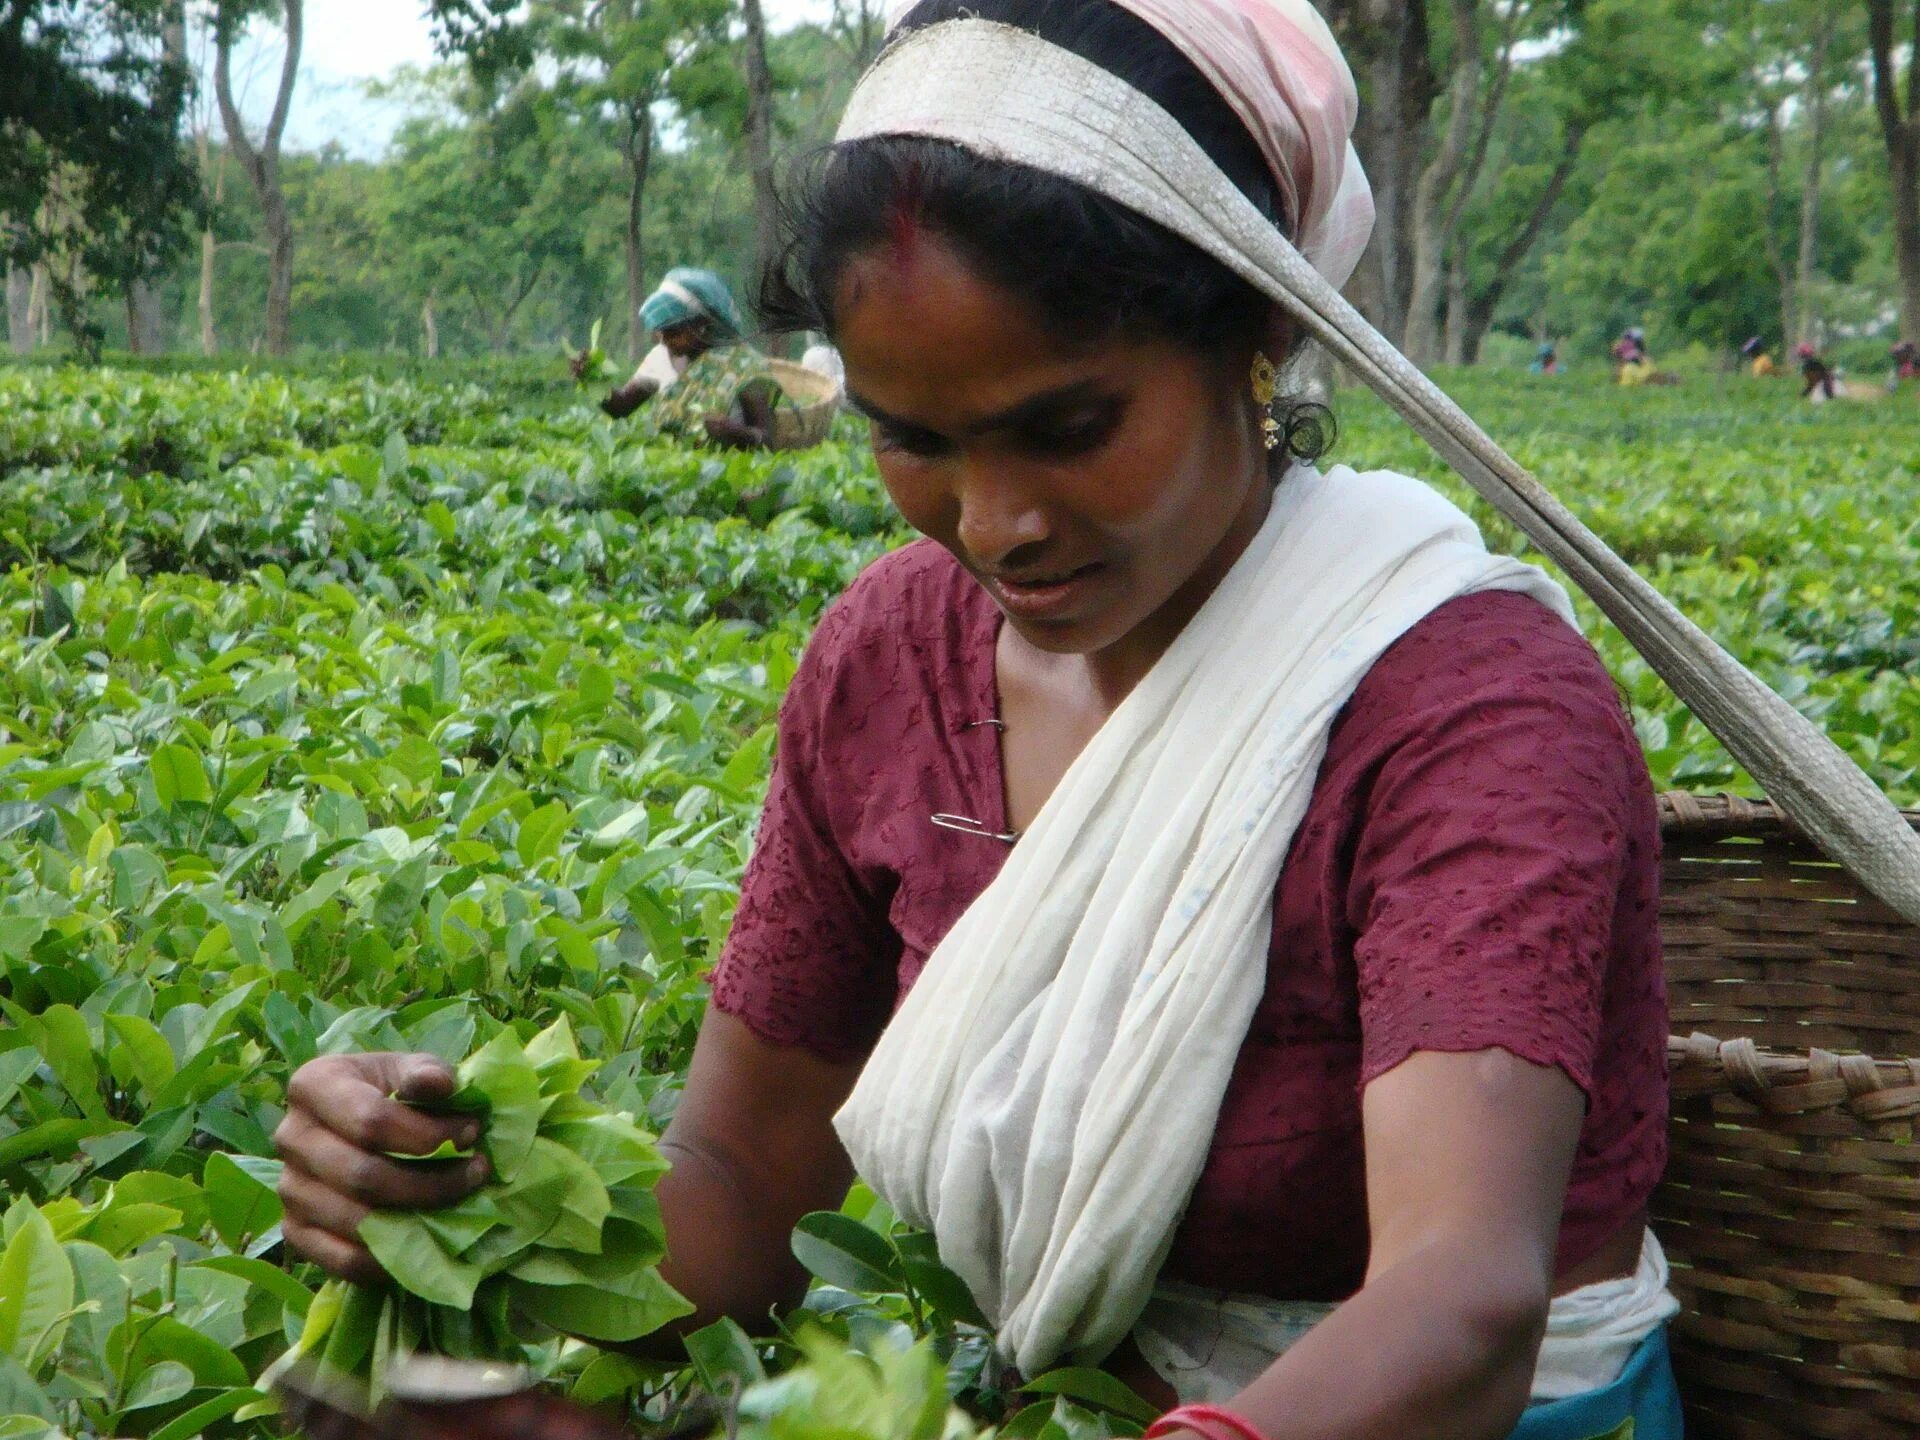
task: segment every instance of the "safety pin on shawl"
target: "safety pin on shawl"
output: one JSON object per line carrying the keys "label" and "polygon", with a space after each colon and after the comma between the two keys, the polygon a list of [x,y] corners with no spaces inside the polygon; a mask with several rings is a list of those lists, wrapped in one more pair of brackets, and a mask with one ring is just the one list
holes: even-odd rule
{"label": "safety pin on shawl", "polygon": [[[1020,831],[995,832],[978,819],[948,813],[936,813],[929,818],[936,827],[984,838],[992,839],[1011,845],[1020,838]],[[967,722],[959,727],[962,731],[990,727],[1004,733],[1008,726],[999,718],[985,718]]]}
{"label": "safety pin on shawl", "polygon": [[996,840],[1011,845],[1020,838],[1020,831],[996,832],[981,821],[970,817],[947,813],[936,813],[931,816],[931,823],[936,827],[974,836]]}

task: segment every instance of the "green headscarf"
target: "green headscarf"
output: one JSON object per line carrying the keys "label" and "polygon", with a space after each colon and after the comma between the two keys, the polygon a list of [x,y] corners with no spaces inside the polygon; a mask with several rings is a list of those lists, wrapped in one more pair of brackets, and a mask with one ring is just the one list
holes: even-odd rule
{"label": "green headscarf", "polygon": [[690,267],[676,267],[668,272],[656,290],[641,306],[639,313],[643,325],[652,332],[697,319],[709,319],[719,331],[721,340],[737,339],[744,330],[741,315],[726,284],[712,271]]}

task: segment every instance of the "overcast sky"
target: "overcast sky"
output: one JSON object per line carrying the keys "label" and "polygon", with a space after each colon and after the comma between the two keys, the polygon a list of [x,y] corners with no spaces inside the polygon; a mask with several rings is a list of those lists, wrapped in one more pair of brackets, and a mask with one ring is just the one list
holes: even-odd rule
{"label": "overcast sky", "polygon": [[[285,143],[290,149],[314,149],[335,140],[354,155],[377,156],[385,147],[399,118],[397,107],[367,99],[360,82],[385,77],[402,65],[425,66],[433,61],[429,27],[418,6],[389,0],[320,0],[307,8],[302,64]],[[263,121],[270,106],[280,58],[278,30],[262,27],[258,42],[245,45],[236,53],[236,86],[245,84],[240,106],[250,119]],[[767,0],[768,23],[777,30],[805,20],[824,20],[831,12],[831,0]]]}

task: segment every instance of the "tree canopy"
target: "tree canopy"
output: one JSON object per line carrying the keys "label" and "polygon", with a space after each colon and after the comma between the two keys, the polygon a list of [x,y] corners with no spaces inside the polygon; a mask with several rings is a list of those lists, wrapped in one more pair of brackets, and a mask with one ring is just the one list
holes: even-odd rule
{"label": "tree canopy", "polygon": [[93,343],[99,331],[83,302],[90,285],[118,292],[176,255],[185,239],[179,223],[196,205],[198,190],[193,161],[178,143],[178,128],[192,78],[168,31],[180,23],[180,6],[167,0],[0,0],[0,225],[6,259],[14,265],[43,265],[68,323],[85,345]]}
{"label": "tree canopy", "polygon": [[[1804,338],[1883,351],[1900,324],[1905,269],[1920,265],[1920,238],[1903,238],[1920,164],[1920,92],[1911,75],[1908,0],[1319,0],[1345,44],[1363,95],[1359,143],[1380,197],[1381,229],[1351,291],[1362,308],[1424,360],[1465,362],[1551,338],[1597,354],[1625,324],[1647,326],[1659,351],[1695,344],[1725,355],[1752,334],[1776,346]],[[290,287],[290,339],[306,346],[464,351],[548,348],[601,322],[639,348],[637,299],[672,264],[705,264],[747,288],[766,240],[766,150],[780,167],[825,142],[878,33],[873,5],[836,4],[831,17],[768,36],[762,72],[742,0],[426,0],[441,65],[384,83],[381,94],[407,110],[388,151],[375,159],[331,149],[283,157],[285,209],[300,248]],[[263,336],[273,226],[248,186],[218,184],[247,157],[217,140],[203,150],[214,196],[199,272],[166,263],[196,190],[177,115],[194,78],[166,60],[167,0],[0,0],[0,61],[33,83],[1,88],[0,200],[15,264],[44,267],[58,253],[96,303],[75,313],[119,339],[111,297],[142,264],[152,267],[178,344],[207,333],[244,347]],[[105,163],[106,138],[124,124],[143,163]]]}

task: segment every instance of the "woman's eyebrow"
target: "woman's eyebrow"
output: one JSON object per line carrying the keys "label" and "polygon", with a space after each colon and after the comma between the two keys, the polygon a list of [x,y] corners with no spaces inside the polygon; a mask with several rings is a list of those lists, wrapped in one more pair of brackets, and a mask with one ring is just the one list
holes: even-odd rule
{"label": "woman's eyebrow", "polygon": [[[1080,380],[1033,395],[1005,409],[968,422],[957,433],[965,437],[1020,427],[1048,417],[1055,412],[1105,397],[1107,387],[1097,380]],[[902,431],[934,433],[932,427],[890,414],[850,388],[846,393],[847,403],[862,415],[884,427]]]}

